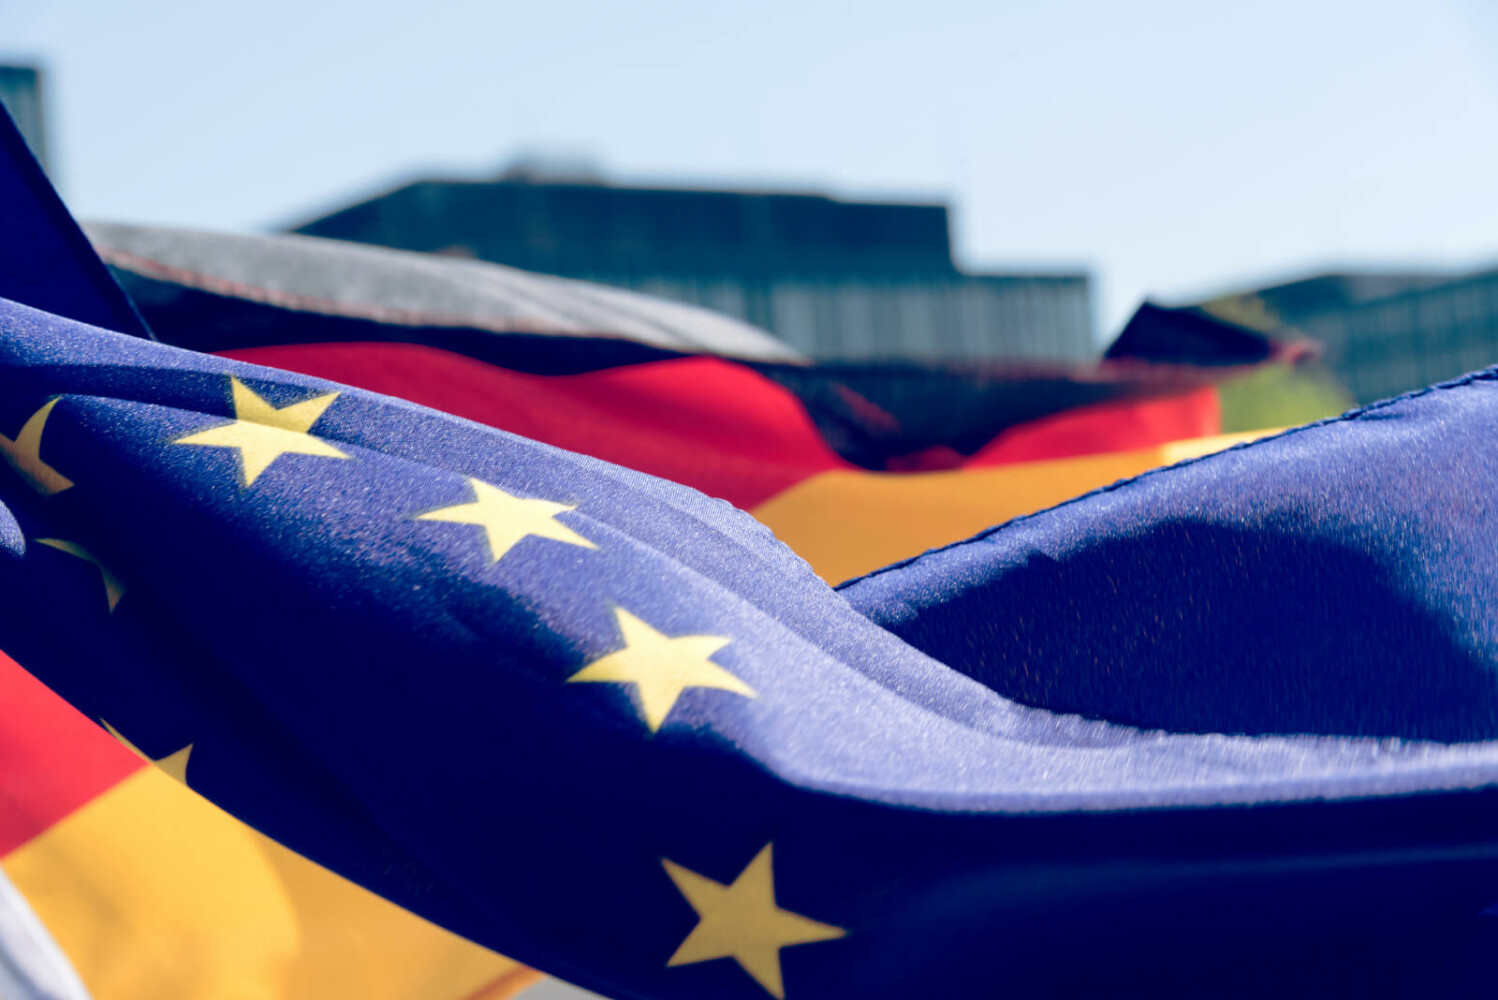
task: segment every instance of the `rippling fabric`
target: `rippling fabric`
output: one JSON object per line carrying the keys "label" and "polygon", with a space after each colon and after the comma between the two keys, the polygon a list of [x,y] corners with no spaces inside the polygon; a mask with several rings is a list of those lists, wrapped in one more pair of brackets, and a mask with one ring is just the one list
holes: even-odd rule
{"label": "rippling fabric", "polygon": [[[1491,821],[1498,746],[1369,736],[1163,732],[1112,722],[1104,702],[1067,715],[1015,702],[974,665],[993,629],[977,611],[951,622],[970,654],[932,658],[832,591],[749,516],[687,488],[360,390],[135,340],[10,305],[0,312],[0,429],[9,444],[0,643],[33,673],[196,790],[296,851],[463,935],[613,996],[895,996],[941,988],[972,996],[1109,975],[1170,988],[1184,970],[1221,969],[1253,955],[1385,986],[1416,967],[1428,987],[1453,969],[1495,887]],[[1247,533],[1259,508],[1282,540],[1339,516],[1374,565],[1425,565],[1469,615],[1448,617],[1447,640],[1481,652],[1485,558],[1457,544],[1477,537],[1492,488],[1474,456],[1494,417],[1485,377],[1390,407],[1388,420],[1367,416],[1254,445],[1096,495],[1020,526],[1068,516],[1066,529],[1028,537],[1033,566],[1096,547],[1114,571],[1087,610],[1127,636],[1152,585],[1240,579],[1244,548],[1203,543],[1193,573],[1175,558],[1141,567],[1120,556],[1134,536],[1110,512],[1137,490],[1157,491],[1155,520],[1189,527],[1213,510]],[[1403,488],[1380,490],[1366,480],[1246,501],[1259,482],[1287,491],[1285,450],[1320,441],[1322,469],[1384,468]],[[1401,692],[1446,726],[1441,684],[1472,693],[1471,676],[1433,658],[1423,686]],[[888,582],[882,607],[957,608],[939,581],[897,588],[895,570],[848,589]],[[1365,617],[1364,647],[1416,635],[1387,613]],[[1139,949],[1161,938],[1194,942],[1168,970]],[[1345,621],[1307,613],[1282,640],[1329,646],[1312,625]],[[1168,711],[1177,690],[1131,680]],[[1338,950],[1304,935],[1335,925]],[[1089,960],[1057,965],[1081,941]],[[1375,944],[1398,929],[1402,951]]]}
{"label": "rippling fabric", "polygon": [[851,582],[840,591],[855,606],[917,647],[997,691],[1033,705],[1149,728],[1197,732],[1319,734],[1463,742],[1498,738],[1498,504],[1498,470],[1491,443],[1498,434],[1498,379],[1483,373],[1116,485]]}

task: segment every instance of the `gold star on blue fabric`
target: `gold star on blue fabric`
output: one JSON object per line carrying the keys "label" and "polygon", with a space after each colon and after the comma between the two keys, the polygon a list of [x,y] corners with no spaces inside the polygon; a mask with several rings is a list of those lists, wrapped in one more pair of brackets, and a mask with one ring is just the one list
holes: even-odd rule
{"label": "gold star on blue fabric", "polygon": [[42,437],[47,421],[58,401],[54,399],[47,402],[26,421],[13,439],[0,434],[0,455],[31,487],[44,496],[60,492],[72,486],[73,482],[41,459],[40,452]]}
{"label": "gold star on blue fabric", "polygon": [[714,688],[753,698],[757,694],[747,683],[709,659],[729,643],[729,638],[709,635],[666,636],[624,609],[616,608],[616,621],[624,641],[623,647],[592,662],[568,678],[568,682],[607,682],[634,685],[641,713],[651,732],[658,731],[681,695],[687,688]]}
{"label": "gold star on blue fabric", "polygon": [[779,953],[782,947],[843,938],[845,930],[778,907],[776,902],[772,861],[772,844],[767,844],[731,883],[726,886],[666,859],[662,863],[669,877],[696,912],[700,920],[666,963],[670,967],[731,957],[770,994],[779,1000],[785,997]]}
{"label": "gold star on blue fabric", "polygon": [[235,418],[232,422],[189,434],[176,440],[173,444],[234,449],[238,451],[247,488],[282,455],[293,454],[345,459],[349,456],[323,439],[310,434],[311,428],[340,393],[330,393],[278,408],[272,405],[239,380],[231,375],[231,389]]}
{"label": "gold star on blue fabric", "polygon": [[190,743],[181,749],[161,758],[152,758],[139,749],[106,721],[101,720],[101,724],[113,737],[134,754],[162,769],[166,774],[187,785],[187,767],[194,744]]}
{"label": "gold star on blue fabric", "polygon": [[108,611],[112,614],[125,591],[124,584],[116,574],[88,549],[73,541],[55,538],[36,538],[37,543],[63,552],[93,565],[100,573],[104,587]]}
{"label": "gold star on blue fabric", "polygon": [[577,506],[543,500],[518,497],[479,479],[467,477],[474,494],[474,500],[429,511],[415,516],[417,520],[445,522],[482,527],[491,562],[497,562],[525,537],[533,536],[591,549],[598,548],[593,542],[556,520],[557,515],[574,510]]}

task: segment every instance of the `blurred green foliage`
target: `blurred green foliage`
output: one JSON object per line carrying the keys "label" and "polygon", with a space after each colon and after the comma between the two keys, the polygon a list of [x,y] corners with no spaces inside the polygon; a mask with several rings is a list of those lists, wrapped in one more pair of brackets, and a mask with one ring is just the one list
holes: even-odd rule
{"label": "blurred green foliage", "polygon": [[1355,405],[1355,400],[1325,366],[1314,362],[1304,362],[1295,365],[1271,364],[1219,384],[1222,412],[1222,431],[1228,433],[1292,426],[1343,413]]}

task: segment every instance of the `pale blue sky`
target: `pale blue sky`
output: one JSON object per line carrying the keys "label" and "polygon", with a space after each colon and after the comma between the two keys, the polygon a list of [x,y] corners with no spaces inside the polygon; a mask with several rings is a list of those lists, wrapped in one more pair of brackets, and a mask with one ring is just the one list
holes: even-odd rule
{"label": "pale blue sky", "polygon": [[50,73],[53,137],[65,196],[79,216],[229,229],[266,229],[417,174],[482,175],[523,150],[586,152],[617,180],[810,188],[847,196],[945,198],[954,205],[958,260],[972,268],[1090,266],[1098,282],[1099,324],[1111,334],[1143,296],[1184,297],[1336,265],[1476,266],[1498,261],[1498,2],[1095,2],[999,4],[913,0],[851,4],[805,0],[498,3],[270,0],[239,4],[153,0],[0,0],[0,57],[39,59]]}

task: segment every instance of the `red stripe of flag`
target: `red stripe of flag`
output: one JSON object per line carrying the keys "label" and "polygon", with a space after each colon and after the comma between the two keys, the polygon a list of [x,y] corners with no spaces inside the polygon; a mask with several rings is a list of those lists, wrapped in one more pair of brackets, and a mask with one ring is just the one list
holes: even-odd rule
{"label": "red stripe of flag", "polygon": [[429,346],[397,343],[322,343],[239,349],[222,353],[228,357],[303,373],[395,396],[511,432],[688,485],[748,509],[812,475],[833,468],[854,468],[828,446],[798,399],[790,391],[745,366],[715,357],[686,357],[562,376],[521,373]]}
{"label": "red stripe of flag", "polygon": [[0,727],[0,856],[6,855],[146,764],[6,655],[0,653],[0,705],[4,705],[5,721]]}

